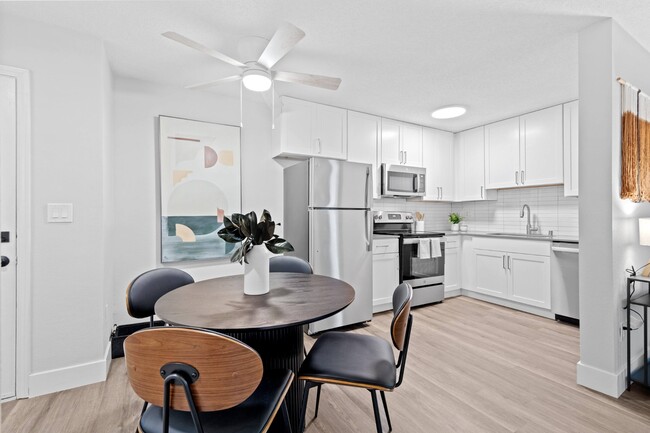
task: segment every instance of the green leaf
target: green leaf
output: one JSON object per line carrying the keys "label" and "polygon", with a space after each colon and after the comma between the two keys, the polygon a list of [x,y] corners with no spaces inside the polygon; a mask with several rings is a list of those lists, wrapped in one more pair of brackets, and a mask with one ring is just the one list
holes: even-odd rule
{"label": "green leaf", "polygon": [[294,251],[293,246],[289,242],[282,238],[278,237],[270,240],[265,244],[269,251],[275,254],[282,254],[282,253]]}

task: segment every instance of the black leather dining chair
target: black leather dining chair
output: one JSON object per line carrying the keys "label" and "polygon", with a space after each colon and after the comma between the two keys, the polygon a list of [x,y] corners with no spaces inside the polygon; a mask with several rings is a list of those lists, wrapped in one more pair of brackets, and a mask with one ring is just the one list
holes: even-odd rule
{"label": "black leather dining chair", "polygon": [[187,273],[181,270],[173,268],[158,268],[143,273],[136,277],[128,286],[126,292],[126,305],[128,314],[135,318],[150,317],[150,326],[154,325],[154,307],[157,300],[168,292],[188,284],[194,283],[194,279]]}
{"label": "black leather dining chair", "polygon": [[150,405],[141,415],[138,426],[139,433],[263,433],[269,430],[277,413],[281,413],[283,422],[282,431],[291,433],[291,429],[285,397],[295,376],[289,369],[265,371],[259,354],[249,346],[231,337],[213,331],[180,327],[156,327],[138,331],[125,340],[125,356],[128,379],[135,393]]}
{"label": "black leather dining chair", "polygon": [[309,274],[313,274],[313,270],[309,262],[294,256],[275,256],[270,259],[270,272],[288,272]]}
{"label": "black leather dining chair", "polygon": [[317,418],[322,384],[331,384],[364,388],[371,393],[377,432],[382,433],[382,426],[377,397],[379,390],[390,431],[392,427],[385,395],[386,391],[392,391],[401,385],[404,375],[413,318],[410,312],[413,290],[409,284],[401,283],[393,293],[393,317],[390,329],[393,346],[400,352],[396,362],[390,342],[378,337],[345,332],[327,332],[316,341],[299,370],[298,378],[305,381],[302,411],[299,427],[300,432],[304,431],[306,410],[310,388],[318,387],[315,414]]}

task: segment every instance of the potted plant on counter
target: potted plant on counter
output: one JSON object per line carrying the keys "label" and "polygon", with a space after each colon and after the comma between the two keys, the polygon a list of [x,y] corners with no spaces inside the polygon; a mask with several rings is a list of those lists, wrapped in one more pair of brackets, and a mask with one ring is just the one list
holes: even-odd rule
{"label": "potted plant on counter", "polygon": [[464,219],[457,213],[451,213],[449,216],[449,220],[451,224],[451,230],[453,231],[457,231],[459,230],[459,226],[460,222]]}
{"label": "potted plant on counter", "polygon": [[272,255],[293,251],[293,247],[289,242],[275,234],[275,223],[268,211],[264,210],[259,221],[254,211],[247,214],[233,213],[231,217],[224,217],[224,227],[218,231],[218,236],[228,243],[242,243],[239,247],[233,251],[230,260],[244,265],[244,293],[250,295],[261,295],[269,292],[269,260]]}

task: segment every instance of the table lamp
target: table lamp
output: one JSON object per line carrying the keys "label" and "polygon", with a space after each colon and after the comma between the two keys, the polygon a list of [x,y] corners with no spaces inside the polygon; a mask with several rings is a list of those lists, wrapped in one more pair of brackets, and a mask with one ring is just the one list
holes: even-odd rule
{"label": "table lamp", "polygon": [[[640,245],[645,246],[650,246],[650,218],[639,218],[639,241]],[[642,276],[646,277],[650,277],[650,261],[636,271],[643,269]]]}

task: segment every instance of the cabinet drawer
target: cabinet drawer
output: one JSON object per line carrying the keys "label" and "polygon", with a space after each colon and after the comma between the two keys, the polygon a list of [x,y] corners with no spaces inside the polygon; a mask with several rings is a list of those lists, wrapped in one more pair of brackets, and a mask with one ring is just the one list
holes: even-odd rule
{"label": "cabinet drawer", "polygon": [[373,254],[397,253],[399,249],[398,243],[398,239],[397,238],[393,239],[373,239]]}
{"label": "cabinet drawer", "polygon": [[460,239],[457,235],[453,237],[446,237],[444,238],[445,246],[446,249],[458,248],[460,245]]}

